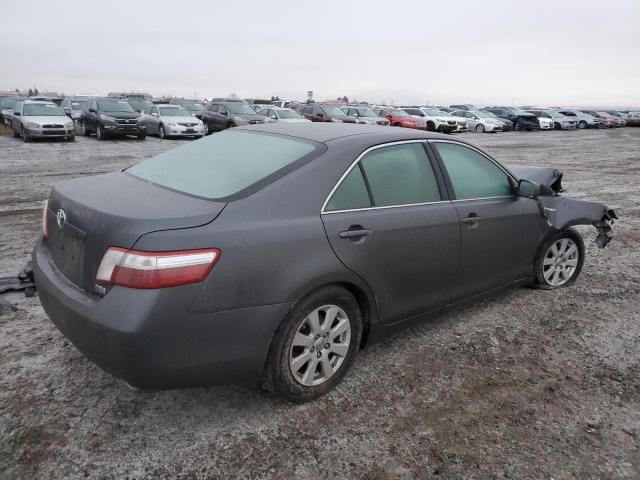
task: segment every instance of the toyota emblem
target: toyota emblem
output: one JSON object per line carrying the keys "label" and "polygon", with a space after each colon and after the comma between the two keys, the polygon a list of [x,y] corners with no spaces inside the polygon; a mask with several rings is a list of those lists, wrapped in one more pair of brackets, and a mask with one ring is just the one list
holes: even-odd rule
{"label": "toyota emblem", "polygon": [[66,214],[64,210],[62,209],[58,209],[56,213],[56,219],[58,227],[61,229],[64,227],[66,220]]}

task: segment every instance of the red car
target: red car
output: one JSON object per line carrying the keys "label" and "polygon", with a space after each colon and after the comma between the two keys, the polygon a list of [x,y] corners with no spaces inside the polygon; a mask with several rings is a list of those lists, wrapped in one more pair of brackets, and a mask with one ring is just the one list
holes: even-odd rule
{"label": "red car", "polygon": [[415,117],[402,110],[397,109],[390,107],[380,107],[373,110],[380,116],[388,119],[391,126],[395,126],[416,129],[427,130],[427,126],[425,121]]}

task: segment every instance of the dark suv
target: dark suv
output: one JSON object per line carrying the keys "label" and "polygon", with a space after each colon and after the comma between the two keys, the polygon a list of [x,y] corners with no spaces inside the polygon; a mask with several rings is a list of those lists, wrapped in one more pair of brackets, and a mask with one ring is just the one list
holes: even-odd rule
{"label": "dark suv", "polygon": [[208,103],[205,109],[203,110],[201,119],[210,133],[241,125],[256,124],[261,124],[266,122],[266,117],[257,114],[248,103],[235,101],[225,101],[217,102],[213,101]]}
{"label": "dark suv", "polygon": [[143,118],[131,105],[127,100],[115,98],[103,97],[105,98],[94,98],[87,102],[80,118],[80,123],[83,128],[85,137],[91,133],[95,133],[98,140],[103,140],[109,137],[116,136],[134,135],[141,139],[146,139],[146,126]]}
{"label": "dark suv", "polygon": [[495,106],[491,107],[487,107],[482,110],[488,111],[503,119],[512,121],[514,130],[532,130],[539,129],[540,125],[538,119],[535,115],[519,109],[511,107],[499,106]]}
{"label": "dark suv", "polygon": [[336,106],[330,105],[319,105],[306,105],[300,108],[299,111],[304,117],[314,122],[355,123],[356,123],[355,117],[349,116],[343,111]]}

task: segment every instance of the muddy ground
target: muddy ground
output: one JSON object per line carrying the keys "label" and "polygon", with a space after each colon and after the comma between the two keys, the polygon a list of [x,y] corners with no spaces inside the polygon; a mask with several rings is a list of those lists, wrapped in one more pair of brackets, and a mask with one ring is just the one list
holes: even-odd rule
{"label": "muddy ground", "polygon": [[[582,228],[589,250],[582,274],[575,286],[551,292],[520,288],[472,307],[408,329],[362,352],[339,389],[313,403],[294,405],[255,391],[231,387],[136,393],[89,362],[48,321],[37,299],[15,294],[4,296],[19,307],[18,312],[0,311],[0,478],[171,478],[394,479],[398,478],[627,479],[640,477],[640,129],[628,128],[608,131],[545,132],[464,135],[507,163],[556,166],[565,172],[564,184],[571,195],[601,201],[617,209],[622,219],[614,226],[615,240],[603,251],[594,247],[592,228]],[[82,137],[74,143],[26,143],[0,135],[0,274],[15,272],[26,260],[40,230],[40,207],[51,184],[59,180],[118,169],[181,143],[154,139],[100,142]]]}

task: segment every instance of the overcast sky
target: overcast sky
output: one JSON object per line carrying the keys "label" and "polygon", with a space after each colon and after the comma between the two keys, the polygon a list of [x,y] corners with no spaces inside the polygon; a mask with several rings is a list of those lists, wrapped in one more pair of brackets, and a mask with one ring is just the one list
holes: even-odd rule
{"label": "overcast sky", "polygon": [[68,0],[57,2],[0,0],[2,23],[0,90],[37,86],[39,90],[97,94],[121,90],[147,91],[156,96],[167,95],[210,97],[236,93],[242,97],[271,97],[305,99],[307,90],[313,90],[316,101],[340,96],[377,102],[448,104],[452,103],[640,106],[640,0],[542,0],[528,1],[498,0],[435,2],[428,1],[320,0],[208,2],[143,0],[113,3]]}

